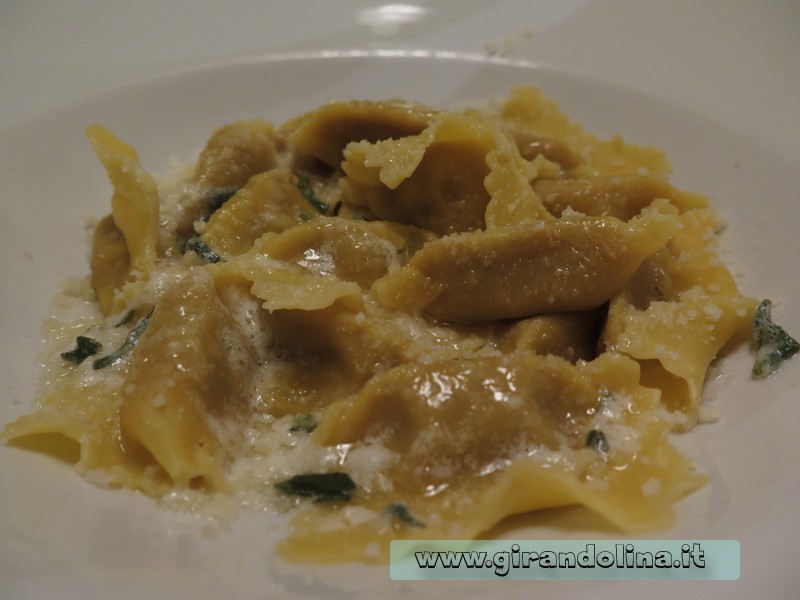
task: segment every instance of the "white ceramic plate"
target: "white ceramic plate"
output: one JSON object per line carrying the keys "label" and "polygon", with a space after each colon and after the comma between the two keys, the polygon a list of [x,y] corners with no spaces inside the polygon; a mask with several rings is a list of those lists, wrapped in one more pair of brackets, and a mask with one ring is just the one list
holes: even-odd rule
{"label": "white ceramic plate", "polygon": [[[0,226],[0,279],[3,283],[0,424],[32,409],[41,326],[59,281],[88,271],[84,219],[108,213],[110,189],[82,131],[89,123],[100,122],[137,147],[148,170],[165,171],[170,157],[192,158],[214,127],[237,118],[262,117],[277,123],[330,99],[403,97],[442,105],[459,104],[505,94],[513,85],[537,84],[590,129],[607,137],[618,132],[631,141],[662,146],[674,162],[676,185],[708,194],[730,224],[723,237],[726,256],[748,294],[774,299],[774,316],[791,332],[800,333],[800,289],[791,268],[800,218],[793,204],[799,173],[756,141],[740,138],[706,116],[609,82],[532,65],[421,53],[290,56],[212,67],[121,88],[0,133],[0,193],[4,210]],[[665,582],[400,583],[389,580],[388,569],[348,566],[329,569],[298,569],[276,562],[272,551],[284,521],[253,513],[210,535],[207,522],[190,515],[168,513],[140,494],[94,488],[54,459],[0,446],[0,579],[3,598],[190,598],[194,599],[291,597],[486,596],[569,598],[664,598],[688,591],[727,598],[782,597],[799,586],[798,570],[789,564],[800,543],[800,520],[795,517],[800,488],[796,438],[800,427],[800,405],[795,397],[800,379],[800,358],[763,383],[750,381],[751,359],[744,348],[722,359],[706,392],[723,417],[676,441],[711,477],[710,485],[680,503],[677,527],[652,537],[741,540],[741,581],[680,584]],[[564,510],[547,519],[516,519],[498,530],[503,537],[519,539],[617,537],[579,510]]]}

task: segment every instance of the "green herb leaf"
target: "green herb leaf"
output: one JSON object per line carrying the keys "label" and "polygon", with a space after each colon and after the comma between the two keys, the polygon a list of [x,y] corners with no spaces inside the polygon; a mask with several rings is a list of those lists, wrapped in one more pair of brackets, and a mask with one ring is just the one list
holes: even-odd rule
{"label": "green herb leaf", "polygon": [[319,212],[323,214],[327,214],[328,207],[327,203],[320,201],[316,196],[311,187],[309,179],[304,176],[299,176],[297,186],[305,200],[315,208]]}
{"label": "green herb leaf", "polygon": [[765,299],[754,311],[752,323],[753,333],[753,346],[755,353],[755,361],[752,372],[753,376],[757,378],[764,378],[777,370],[781,363],[795,355],[800,351],[800,344],[793,338],[780,326],[772,322],[771,315],[771,300]]}
{"label": "green herb leaf", "polygon": [[114,327],[119,327],[130,324],[134,320],[136,309],[130,309],[123,317]]}
{"label": "green herb leaf", "polygon": [[70,362],[80,364],[89,357],[99,352],[102,348],[102,344],[96,340],[93,339],[86,336],[77,336],[75,349],[70,351],[61,353],[61,358]]}
{"label": "green herb leaf", "polygon": [[303,432],[310,433],[314,431],[318,425],[317,419],[312,414],[304,414],[300,415],[296,415],[293,420],[292,425],[289,431],[292,432]]}
{"label": "green herb leaf", "polygon": [[606,454],[610,451],[610,447],[605,436],[602,431],[596,429],[589,432],[586,439],[586,446],[596,450],[602,454]]}
{"label": "green herb leaf", "polygon": [[396,519],[407,526],[424,528],[425,524],[414,517],[410,512],[407,506],[402,502],[394,502],[386,507],[383,514]]}
{"label": "green herb leaf", "polygon": [[122,361],[126,356],[132,352],[139,338],[148,325],[154,309],[151,309],[149,313],[139,323],[126,337],[122,344],[117,350],[110,354],[94,361],[93,368],[97,370],[114,365]]}
{"label": "green herb leaf", "polygon": [[348,474],[340,472],[331,472],[327,473],[314,473],[297,475],[285,481],[277,483],[276,487],[285,493],[305,497],[313,497],[316,502],[333,501],[349,501],[355,488],[355,484]]}
{"label": "green herb leaf", "polygon": [[195,236],[188,240],[187,245],[187,249],[195,252],[206,263],[217,263],[221,261],[220,256],[213,251],[206,243],[202,241],[199,237]]}
{"label": "green herb leaf", "polygon": [[240,188],[237,186],[226,186],[209,190],[206,194],[206,200],[212,215],[217,210],[232,197],[233,197]]}

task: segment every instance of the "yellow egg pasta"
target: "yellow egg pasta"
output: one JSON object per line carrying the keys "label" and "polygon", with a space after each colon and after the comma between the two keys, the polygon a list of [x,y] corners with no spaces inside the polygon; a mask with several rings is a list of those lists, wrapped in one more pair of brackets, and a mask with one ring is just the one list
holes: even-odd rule
{"label": "yellow egg pasta", "polygon": [[580,505],[625,534],[662,530],[673,523],[675,503],[707,481],[670,443],[671,432],[691,429],[699,418],[706,372],[723,347],[749,324],[757,302],[742,294],[716,251],[717,220],[705,196],[675,188],[668,180],[669,162],[659,149],[598,138],[567,117],[536,88],[526,87],[501,100],[470,108],[446,110],[400,100],[332,102],[277,126],[262,120],[238,121],[215,130],[189,172],[157,182],[141,165],[135,150],[98,125],[87,132],[113,187],[110,215],[98,222],[93,236],[90,278],[60,298],[47,325],[48,347],[37,409],[3,427],[4,441],[61,456],[95,484],[133,489],[204,512],[222,503],[293,513],[291,533],[278,545],[279,555],[297,562],[386,561],[391,539],[475,538],[513,514]]}
{"label": "yellow egg pasta", "polygon": [[[146,278],[155,266],[156,261],[159,220],[159,199],[155,181],[140,165],[138,155],[134,148],[118,139],[114,134],[101,126],[95,124],[86,131],[97,156],[103,165],[114,188],[114,192],[111,200],[113,225],[108,219],[98,228],[94,239],[93,264],[97,266],[95,285],[103,311],[108,314],[114,307],[114,295],[128,278]],[[119,242],[124,239],[125,249]]]}

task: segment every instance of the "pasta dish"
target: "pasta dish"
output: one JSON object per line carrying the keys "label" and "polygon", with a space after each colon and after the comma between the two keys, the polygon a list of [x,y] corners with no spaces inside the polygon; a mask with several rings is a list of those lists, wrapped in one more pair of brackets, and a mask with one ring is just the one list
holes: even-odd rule
{"label": "pasta dish", "polygon": [[478,107],[445,110],[401,100],[332,102],[277,126],[260,120],[234,122],[215,130],[196,161],[157,181],[143,168],[135,149],[98,124],[87,135],[112,184],[111,213],[94,226],[89,278],[71,280],[47,324],[48,350],[37,410],[5,426],[3,438],[62,455],[93,484],[133,489],[198,507],[224,497],[240,505],[292,513],[292,527],[278,551],[292,561],[385,561],[390,539],[472,539],[510,515],[580,504],[626,533],[669,528],[675,503],[706,480],[669,441],[670,432],[690,430],[702,417],[702,388],[709,365],[736,333],[749,327],[758,302],[741,293],[717,251],[718,220],[705,197],[669,184],[670,162],[659,149],[593,136],[535,88],[526,86]]}

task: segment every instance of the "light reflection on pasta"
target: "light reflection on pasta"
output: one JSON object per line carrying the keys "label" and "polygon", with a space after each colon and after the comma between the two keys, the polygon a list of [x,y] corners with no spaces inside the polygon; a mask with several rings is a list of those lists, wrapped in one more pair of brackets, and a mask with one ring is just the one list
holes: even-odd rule
{"label": "light reflection on pasta", "polygon": [[216,131],[193,166],[158,184],[141,166],[135,150],[98,125],[88,135],[113,185],[112,213],[95,227],[90,280],[63,297],[49,326],[52,349],[37,411],[5,426],[5,440],[73,456],[77,471],[101,485],[126,487],[202,507],[218,497],[275,511],[302,504],[280,553],[293,560],[320,562],[385,560],[390,538],[473,538],[508,516],[553,507],[581,504],[626,533],[669,527],[675,502],[705,481],[669,443],[668,433],[697,423],[706,370],[725,344],[750,321],[756,301],[741,294],[716,252],[717,222],[704,197],[669,185],[669,163],[658,149],[600,140],[571,121],[535,88],[519,88],[506,99],[468,110],[447,111],[405,102],[334,102],[277,127],[263,121],[235,122]]}

